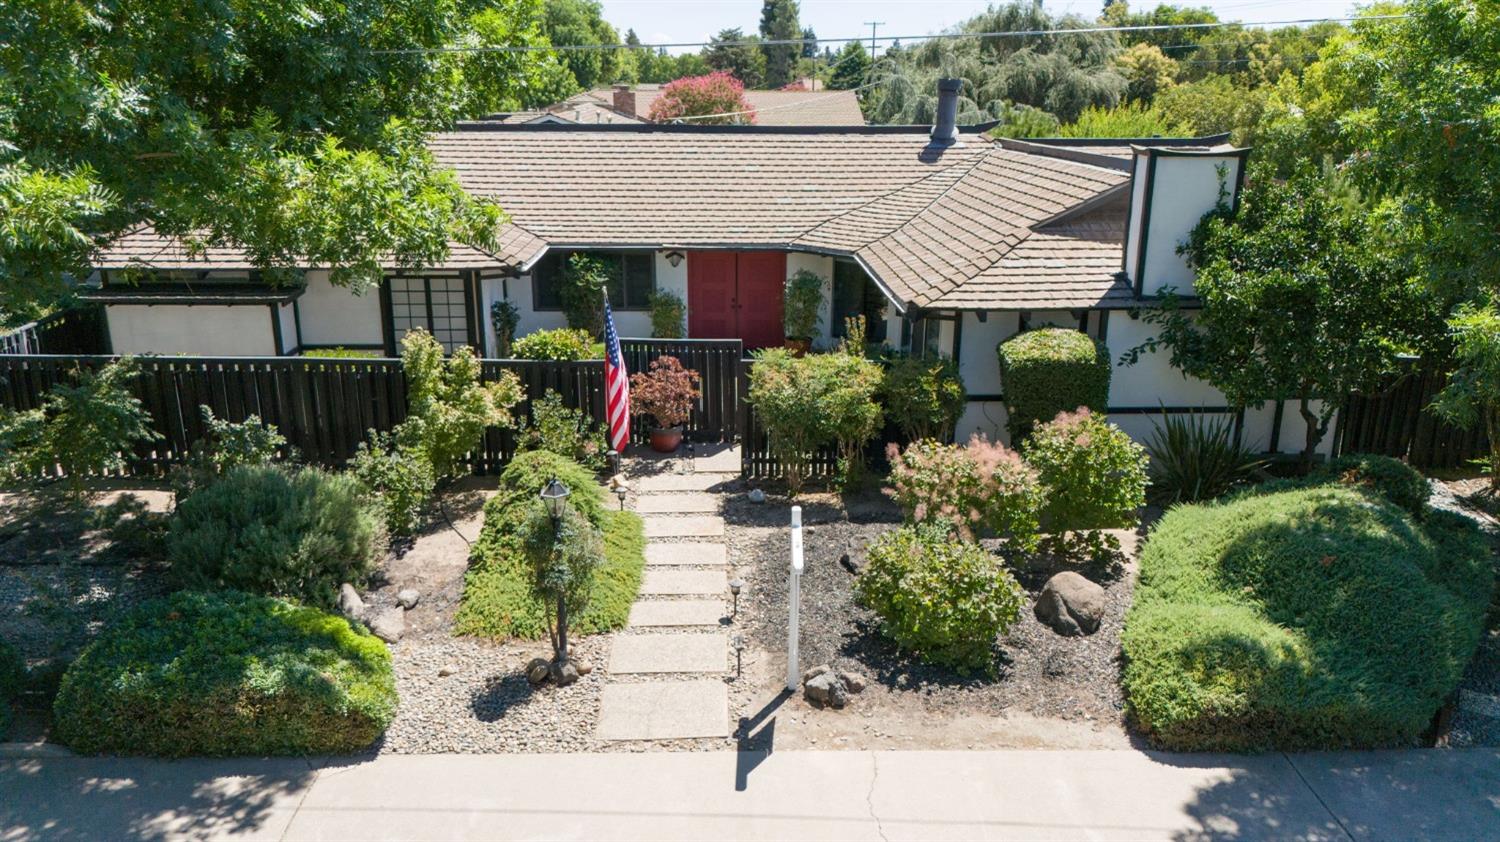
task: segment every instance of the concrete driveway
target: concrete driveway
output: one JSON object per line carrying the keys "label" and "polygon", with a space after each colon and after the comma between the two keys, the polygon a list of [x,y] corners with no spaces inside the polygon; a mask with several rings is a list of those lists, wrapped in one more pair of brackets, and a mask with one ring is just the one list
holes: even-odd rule
{"label": "concrete driveway", "polygon": [[1134,751],[837,752],[382,756],[374,759],[167,761],[62,757],[0,759],[0,840],[211,838],[290,839],[941,839],[1380,839],[1500,839],[1500,751],[1475,749],[1248,756],[1172,755]]}

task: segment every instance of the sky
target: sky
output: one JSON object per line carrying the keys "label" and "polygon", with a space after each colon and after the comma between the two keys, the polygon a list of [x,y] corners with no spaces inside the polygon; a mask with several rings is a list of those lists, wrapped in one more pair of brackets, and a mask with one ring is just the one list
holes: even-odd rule
{"label": "sky", "polygon": [[[988,4],[982,0],[800,0],[800,20],[804,26],[812,26],[820,38],[870,37],[869,21],[882,21],[877,34],[894,36],[927,34],[942,31],[984,10]],[[748,34],[758,31],[761,0],[602,0],[605,19],[623,32],[632,27],[644,43],[702,42],[723,28],[739,26]],[[1322,17],[1343,17],[1351,14],[1355,4],[1346,0],[1182,0],[1179,5],[1208,6],[1222,19],[1256,23]],[[1045,0],[1045,7],[1054,14],[1073,13],[1092,18],[1098,15],[1103,0]],[[1153,8],[1156,2],[1134,2],[1133,9]]]}

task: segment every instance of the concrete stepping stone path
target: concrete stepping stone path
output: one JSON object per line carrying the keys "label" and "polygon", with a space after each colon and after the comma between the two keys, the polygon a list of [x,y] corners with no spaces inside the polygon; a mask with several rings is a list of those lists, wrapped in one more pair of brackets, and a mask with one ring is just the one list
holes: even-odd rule
{"label": "concrete stepping stone path", "polygon": [[735,474],[705,473],[680,474],[675,473],[663,473],[645,476],[634,482],[637,492],[642,494],[662,492],[706,492],[733,481],[738,478]]}
{"label": "concrete stepping stone path", "polygon": [[727,668],[727,642],[723,634],[683,633],[644,633],[632,635],[622,635],[615,638],[609,662],[609,672],[613,675],[660,673],[707,673],[720,676]]}
{"label": "concrete stepping stone path", "polygon": [[718,678],[667,682],[638,682],[606,685],[602,691],[600,716],[596,733],[599,738],[613,741],[692,738],[727,737],[729,733],[729,711],[726,685]]}
{"label": "concrete stepping stone path", "polygon": [[674,543],[648,543],[645,553],[645,560],[647,567],[666,566],[700,566],[723,567],[727,565],[727,546],[721,543],[693,542],[678,542]]}
{"label": "concrete stepping stone path", "polygon": [[646,495],[638,498],[634,507],[636,512],[643,515],[654,514],[683,514],[718,513],[721,508],[721,501],[718,495],[704,492],[680,492],[676,493],[662,493]]}
{"label": "concrete stepping stone path", "polygon": [[708,600],[661,600],[639,601],[632,606],[629,616],[629,626],[634,627],[671,627],[720,626],[727,612],[721,599]]}
{"label": "concrete stepping stone path", "polygon": [[643,596],[708,596],[722,599],[727,590],[727,576],[724,570],[704,570],[653,568],[645,571],[639,593]]}
{"label": "concrete stepping stone path", "polygon": [[716,516],[684,516],[649,516],[644,519],[645,534],[648,539],[657,538],[701,537],[710,538],[723,538],[725,527],[722,517]]}

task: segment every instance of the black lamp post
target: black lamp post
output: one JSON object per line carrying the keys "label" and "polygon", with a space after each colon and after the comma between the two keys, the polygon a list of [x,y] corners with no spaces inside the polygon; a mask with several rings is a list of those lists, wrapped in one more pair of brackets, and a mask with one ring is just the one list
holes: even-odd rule
{"label": "black lamp post", "polygon": [[[545,506],[552,522],[555,543],[558,537],[559,527],[570,491],[567,487],[554,476],[546,484],[539,495]],[[559,593],[557,606],[558,616],[558,664],[566,663],[568,659],[567,626],[567,613],[565,595]]]}

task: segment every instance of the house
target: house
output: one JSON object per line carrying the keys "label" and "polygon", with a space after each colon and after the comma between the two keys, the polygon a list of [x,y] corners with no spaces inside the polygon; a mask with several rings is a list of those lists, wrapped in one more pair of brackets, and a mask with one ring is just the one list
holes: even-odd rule
{"label": "house", "polygon": [[[526,123],[577,123],[593,125],[648,122],[651,106],[660,94],[662,86],[658,84],[625,85],[618,84],[611,88],[590,90],[538,111],[514,112],[490,115],[479,122]],[[763,126],[859,126],[865,123],[855,92],[818,89],[815,82],[811,90],[745,90],[744,97],[756,113],[756,124]]]}
{"label": "house", "polygon": [[[100,256],[101,286],[89,295],[105,303],[115,353],[290,354],[338,345],[394,353],[399,336],[414,326],[428,327],[449,348],[467,344],[491,354],[497,345],[487,315],[496,301],[511,300],[522,314],[518,334],[563,325],[557,281],[568,254],[585,251],[619,263],[618,283],[610,292],[622,335],[648,336],[647,296],[654,290],[671,290],[686,300],[690,337],[742,339],[749,348],[781,344],[781,288],[789,275],[805,269],[824,279],[825,303],[817,346],[836,342],[849,315],[867,315],[872,339],[917,353],[954,356],[971,397],[958,435],[979,431],[1005,438],[997,344],[1021,330],[1050,324],[1077,328],[1104,342],[1115,360],[1154,333],[1137,313],[1167,286],[1190,293],[1194,276],[1175,248],[1222,193],[1236,194],[1247,154],[1218,137],[1178,140],[1016,140],[988,138],[984,127],[955,126],[957,82],[942,83],[937,126],[704,126],[482,122],[430,137],[430,149],[470,192],[495,198],[510,215],[494,254],[459,245],[442,265],[420,270],[393,268],[379,290],[359,296],[329,283],[326,272],[310,266],[301,288],[269,288],[237,250],[217,248],[197,257],[145,228],[119,237]],[[1231,411],[1218,391],[1171,368],[1164,354],[1146,354],[1134,366],[1117,365],[1111,389],[1111,418],[1134,436],[1146,435],[1161,409]],[[1274,450],[1299,450],[1303,431],[1296,415],[1270,405],[1242,416],[1244,441]],[[127,268],[149,281],[126,285],[118,277]]]}

